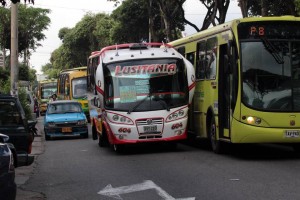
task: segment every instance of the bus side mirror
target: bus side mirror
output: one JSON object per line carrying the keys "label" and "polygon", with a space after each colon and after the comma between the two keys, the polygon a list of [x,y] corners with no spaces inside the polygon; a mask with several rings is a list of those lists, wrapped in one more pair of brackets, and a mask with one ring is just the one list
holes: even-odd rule
{"label": "bus side mirror", "polygon": [[99,109],[101,106],[101,104],[99,98],[95,97],[94,96],[93,102],[94,106],[98,107]]}

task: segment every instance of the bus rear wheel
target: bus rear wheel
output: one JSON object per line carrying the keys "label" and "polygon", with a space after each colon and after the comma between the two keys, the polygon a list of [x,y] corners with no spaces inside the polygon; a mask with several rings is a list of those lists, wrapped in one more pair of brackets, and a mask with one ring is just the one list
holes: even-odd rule
{"label": "bus rear wheel", "polygon": [[217,139],[217,133],[215,119],[213,116],[210,121],[209,129],[208,130],[208,134],[210,141],[212,149],[215,153],[220,154],[224,153],[224,144],[220,141]]}

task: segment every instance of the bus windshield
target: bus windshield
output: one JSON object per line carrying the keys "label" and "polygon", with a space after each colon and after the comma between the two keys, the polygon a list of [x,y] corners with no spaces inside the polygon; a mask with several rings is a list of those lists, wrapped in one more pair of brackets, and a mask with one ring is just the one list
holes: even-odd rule
{"label": "bus windshield", "polygon": [[188,88],[183,60],[179,59],[151,59],[147,60],[134,60],[109,64],[104,66],[105,94],[105,107],[108,109],[131,112],[134,111],[143,111],[160,110],[164,109],[168,110],[172,108],[188,104]]}
{"label": "bus windshield", "polygon": [[57,92],[57,83],[55,82],[51,83],[43,83],[41,86],[41,97],[42,99],[46,99],[50,97],[53,94]]}
{"label": "bus windshield", "polygon": [[[274,28],[272,27],[272,23],[269,25],[265,24],[261,25],[249,25],[241,28],[240,32],[241,59],[243,91],[243,103],[248,106],[259,110],[291,112],[300,112],[300,43],[299,30],[295,30],[289,39],[289,30],[285,25]],[[247,37],[246,31],[249,31],[249,37]],[[276,33],[279,36],[276,38]],[[261,32],[257,31],[259,28]]]}
{"label": "bus windshield", "polygon": [[72,80],[72,90],[73,98],[75,99],[82,98],[87,96],[87,77],[79,77],[81,78],[76,78]]}

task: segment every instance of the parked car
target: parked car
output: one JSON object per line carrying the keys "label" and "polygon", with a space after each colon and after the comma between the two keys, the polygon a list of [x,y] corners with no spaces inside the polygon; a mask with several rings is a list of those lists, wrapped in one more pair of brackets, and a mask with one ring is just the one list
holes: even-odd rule
{"label": "parked car", "polygon": [[15,174],[14,157],[13,153],[10,149],[9,145],[5,143],[9,140],[9,137],[5,135],[1,134],[0,135],[0,199],[3,200],[15,200],[16,196],[16,189],[17,189],[15,181]]}
{"label": "parked car", "polygon": [[45,139],[48,140],[55,137],[61,137],[80,136],[88,139],[88,134],[87,119],[83,111],[79,102],[71,100],[60,100],[58,101],[53,101],[48,103],[48,107],[45,116],[44,121],[44,125]]}
{"label": "parked car", "polygon": [[29,165],[33,162],[34,156],[29,155],[31,152],[33,139],[28,122],[25,116],[25,113],[18,98],[14,96],[0,94],[0,133],[4,134],[9,136],[9,140],[8,143],[10,143],[14,146],[17,156],[15,160],[16,166],[20,166]]}

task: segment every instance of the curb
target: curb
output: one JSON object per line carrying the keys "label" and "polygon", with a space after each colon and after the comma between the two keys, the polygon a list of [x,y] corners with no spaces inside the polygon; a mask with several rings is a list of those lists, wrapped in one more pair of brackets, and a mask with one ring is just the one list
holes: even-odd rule
{"label": "curb", "polygon": [[39,192],[32,191],[26,190],[24,186],[26,183],[34,173],[34,171],[38,165],[37,160],[38,160],[38,156],[44,153],[45,149],[44,141],[45,141],[43,134],[42,136],[43,131],[41,131],[42,129],[42,118],[39,118],[36,127],[38,130],[38,136],[35,136],[34,140],[32,144],[32,151],[30,155],[35,157],[34,158],[34,162],[31,164],[32,165],[19,167],[15,169],[15,182],[17,185],[17,191],[16,200],[41,200],[46,199],[45,195]]}

